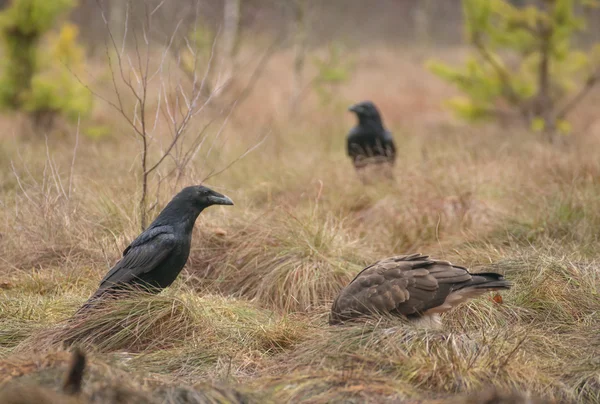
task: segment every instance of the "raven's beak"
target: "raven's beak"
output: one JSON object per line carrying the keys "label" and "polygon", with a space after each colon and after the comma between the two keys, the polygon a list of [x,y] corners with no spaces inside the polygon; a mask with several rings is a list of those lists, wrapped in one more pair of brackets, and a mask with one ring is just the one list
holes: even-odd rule
{"label": "raven's beak", "polygon": [[361,111],[361,107],[357,104],[356,104],[349,107],[348,110],[349,111],[353,112],[358,113]]}
{"label": "raven's beak", "polygon": [[224,195],[217,196],[215,195],[210,195],[208,199],[212,204],[219,205],[234,205],[233,201],[228,197]]}

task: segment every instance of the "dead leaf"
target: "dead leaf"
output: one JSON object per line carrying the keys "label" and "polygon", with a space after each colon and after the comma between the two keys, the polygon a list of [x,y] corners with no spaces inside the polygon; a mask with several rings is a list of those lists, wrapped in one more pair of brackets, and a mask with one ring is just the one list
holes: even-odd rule
{"label": "dead leaf", "polygon": [[214,234],[218,236],[223,236],[227,235],[227,231],[221,228],[217,228],[215,229],[214,230]]}
{"label": "dead leaf", "polygon": [[10,282],[6,281],[2,281],[1,283],[0,281],[0,289],[4,290],[8,290],[14,288],[14,284],[13,284]]}

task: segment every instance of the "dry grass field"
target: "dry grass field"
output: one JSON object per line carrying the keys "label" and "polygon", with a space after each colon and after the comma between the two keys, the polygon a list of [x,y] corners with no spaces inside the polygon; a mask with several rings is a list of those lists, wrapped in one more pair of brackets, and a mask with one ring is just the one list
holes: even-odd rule
{"label": "dry grass field", "polygon": [[[366,402],[424,403],[501,402],[467,397],[494,386],[508,394],[513,389],[546,402],[600,403],[600,125],[595,123],[599,96],[594,93],[573,118],[576,131],[564,145],[550,145],[519,127],[469,126],[452,119],[441,104],[454,91],[424,70],[422,52],[382,48],[354,53],[356,73],[336,91],[336,103],[323,107],[310,91],[293,117],[289,113],[292,53],[275,53],[247,97],[232,114],[210,153],[204,148],[178,181],[164,180],[159,197],[160,208],[184,185],[201,182],[212,170],[219,171],[267,134],[260,146],[205,184],[233,198],[234,207],[212,207],[203,213],[196,224],[190,261],[174,285],[157,296],[137,295],[73,323],[66,321],[96,289],[101,278],[140,231],[138,200],[140,196],[139,144],[123,119],[98,100],[93,118],[110,129],[108,136],[93,138],[71,126],[55,134],[24,137],[19,117],[2,116],[0,134],[0,383],[28,382],[58,390],[70,356],[62,341],[75,339],[89,357],[82,398],[98,403],[129,402],[199,403]],[[474,271],[492,270],[503,274],[515,284],[500,300],[490,295],[475,299],[443,317],[444,329],[432,332],[389,319],[340,327],[327,326],[327,316],[334,296],[364,266],[382,257],[419,252],[468,266]],[[366,98],[377,103],[399,149],[394,183],[361,184],[345,154],[345,135],[356,119],[344,108]],[[205,110],[194,125],[223,116],[217,104]],[[99,62],[94,86],[109,89],[109,78]],[[460,51],[435,52],[445,59],[460,58]],[[220,122],[207,135],[216,138]]]}

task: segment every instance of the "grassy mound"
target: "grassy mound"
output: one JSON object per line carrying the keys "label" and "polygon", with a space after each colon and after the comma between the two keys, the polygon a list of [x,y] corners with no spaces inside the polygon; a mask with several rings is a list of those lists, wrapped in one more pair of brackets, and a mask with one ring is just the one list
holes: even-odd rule
{"label": "grassy mound", "polygon": [[[327,328],[322,330],[276,365],[277,372],[288,374],[295,370],[301,381],[283,378],[275,383],[284,391],[288,391],[281,386],[290,385],[288,400],[295,397],[326,402],[322,394],[332,397],[345,394],[356,381],[335,382],[336,378],[359,374],[356,379],[369,378],[385,380],[382,389],[396,389],[395,397],[414,398],[430,395],[434,397],[467,391],[475,392],[492,384],[506,391],[514,388],[561,402],[597,402],[598,363],[590,358],[600,357],[598,341],[600,304],[597,293],[597,267],[595,263],[574,262],[566,258],[553,258],[549,256],[524,254],[513,259],[495,264],[493,268],[515,282],[515,288],[503,294],[503,303],[489,296],[473,300],[444,316],[445,329],[441,331],[426,331],[412,325],[389,319],[374,322],[370,320],[350,326]],[[324,372],[334,379],[327,381],[301,376],[314,372]],[[374,380],[367,383],[371,387],[378,385]]]}
{"label": "grassy mound", "polygon": [[345,229],[346,223],[332,216],[325,216],[316,211],[304,214],[279,211],[269,216],[257,218],[249,225],[227,234],[225,239],[212,237],[200,243],[203,247],[193,252],[191,269],[201,290],[216,290],[225,294],[257,301],[264,306],[287,312],[306,312],[330,303],[342,287],[346,284],[368,263],[369,250],[358,239],[349,237]]}
{"label": "grassy mound", "polygon": [[14,357],[0,366],[0,401],[8,403],[20,397],[20,403],[91,403],[105,404],[124,403],[153,403],[196,404],[215,403],[234,404],[241,403],[266,402],[256,398],[261,395],[231,383],[213,383],[205,382],[187,387],[172,384],[168,378],[148,378],[144,368],[133,368],[124,364],[117,355],[95,354],[88,354],[85,372],[85,380],[82,393],[75,396],[67,396],[59,389],[69,363],[69,353],[60,350],[35,355],[27,354]]}
{"label": "grassy mound", "polygon": [[489,336],[485,332],[464,334],[428,332],[408,327],[398,327],[396,323],[383,322],[377,324],[367,323],[362,326],[344,327],[333,329],[319,336],[317,340],[297,351],[287,365],[295,367],[301,365],[312,370],[318,369],[335,375],[354,374],[359,381],[364,375],[391,380],[403,387],[404,398],[416,398],[423,394],[438,395],[477,390],[484,387],[491,379],[496,386],[507,388],[517,387],[545,394],[550,390],[552,395],[562,398],[572,397],[571,391],[564,391],[560,378],[547,375],[537,364],[542,358],[522,348],[526,333],[513,327],[508,331]]}
{"label": "grassy mound", "polygon": [[59,346],[66,342],[101,352],[110,352],[120,350],[132,352],[162,351],[187,345],[206,353],[208,359],[222,355],[233,355],[240,351],[257,351],[269,353],[288,348],[294,344],[301,333],[300,328],[267,312],[254,308],[247,303],[215,296],[198,296],[190,293],[177,296],[166,294],[153,295],[139,292],[121,299],[108,301],[97,309],[83,315],[74,317],[54,329],[33,336],[33,341],[24,341],[25,346],[35,341],[37,346]]}
{"label": "grassy mound", "polygon": [[[67,339],[84,347],[90,361],[82,398],[101,403],[118,401],[139,402],[382,402],[443,403],[455,397],[458,402],[507,401],[512,389],[561,402],[600,402],[600,308],[598,271],[600,211],[600,126],[575,120],[569,147],[540,143],[534,133],[487,124],[475,128],[456,123],[440,111],[440,102],[453,94],[430,80],[421,65],[424,54],[379,48],[347,51],[357,57],[356,72],[337,90],[335,103],[327,108],[309,93],[292,117],[281,113],[289,98],[293,52],[277,51],[248,100],[238,105],[218,142],[206,141],[195,159],[181,171],[176,161],[186,150],[177,147],[151,175],[148,199],[152,219],[176,191],[215,173],[206,184],[232,197],[236,204],[232,209],[211,208],[202,213],[196,225],[190,261],[176,283],[157,296],[139,295],[113,302],[85,318],[66,321],[96,289],[99,281],[140,231],[140,145],[120,116],[100,103],[96,112],[115,136],[92,140],[83,136],[47,137],[47,141],[24,142],[8,115],[0,118],[0,239],[0,382],[24,381],[57,390],[69,357],[62,347]],[[516,285],[500,299],[487,295],[467,303],[444,316],[444,331],[426,332],[395,319],[331,328],[326,320],[332,298],[363,267],[386,256],[419,252],[477,269],[503,273]],[[345,152],[345,135],[356,119],[343,106],[359,96],[375,100],[398,144],[394,181],[362,185]],[[168,123],[159,116],[148,160],[151,168],[170,144]],[[202,133],[200,121],[220,120],[223,109],[210,107],[189,128],[189,134]],[[150,90],[147,106],[169,105],[162,96],[173,99],[160,88]],[[270,127],[269,137],[241,160],[239,156],[255,144]],[[462,52],[434,50],[437,56],[461,57]],[[135,99],[124,99],[125,105],[135,111]],[[95,66],[94,76],[103,77],[102,66]],[[597,116],[592,103],[588,103],[589,117]],[[240,65],[240,76],[251,73]]]}

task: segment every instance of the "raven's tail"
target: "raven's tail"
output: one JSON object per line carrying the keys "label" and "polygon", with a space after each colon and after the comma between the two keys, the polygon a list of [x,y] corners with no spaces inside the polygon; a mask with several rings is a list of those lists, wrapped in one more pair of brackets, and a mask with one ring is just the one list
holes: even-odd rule
{"label": "raven's tail", "polygon": [[95,307],[103,300],[102,298],[108,291],[104,289],[98,289],[77,311],[73,316],[76,317],[81,315],[87,312]]}
{"label": "raven's tail", "polygon": [[85,303],[75,312],[74,316],[79,316],[83,314],[95,306],[96,301],[95,300],[97,299],[91,299],[91,298]]}

